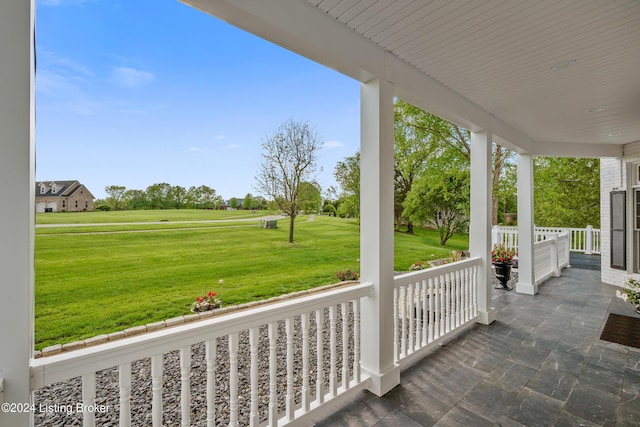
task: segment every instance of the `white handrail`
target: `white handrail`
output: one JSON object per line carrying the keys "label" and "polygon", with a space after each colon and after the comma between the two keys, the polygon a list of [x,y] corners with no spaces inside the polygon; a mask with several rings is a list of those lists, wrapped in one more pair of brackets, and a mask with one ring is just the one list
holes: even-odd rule
{"label": "white handrail", "polygon": [[[601,254],[600,241],[601,230],[588,226],[583,228],[551,227],[535,227],[536,240],[543,240],[545,235],[552,234],[568,234],[570,247],[570,252],[581,252],[587,254]],[[493,244],[501,243],[511,249],[517,249],[518,245],[518,228],[514,226],[494,226],[493,231]]]}

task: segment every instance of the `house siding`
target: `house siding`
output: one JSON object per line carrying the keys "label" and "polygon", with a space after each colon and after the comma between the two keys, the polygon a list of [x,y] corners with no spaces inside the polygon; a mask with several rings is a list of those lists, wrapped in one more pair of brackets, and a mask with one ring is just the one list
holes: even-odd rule
{"label": "house siding", "polygon": [[[629,182],[627,168],[629,164],[640,165],[640,141],[624,146],[624,153],[622,158],[601,158],[600,169],[601,209],[600,213],[601,221],[601,282],[622,287],[626,281],[632,277],[640,280],[640,274],[633,273],[634,266],[633,257],[633,188],[636,182]],[[627,191],[627,211],[626,250],[627,265],[625,270],[611,268],[611,234],[610,195],[611,191],[623,191]]]}

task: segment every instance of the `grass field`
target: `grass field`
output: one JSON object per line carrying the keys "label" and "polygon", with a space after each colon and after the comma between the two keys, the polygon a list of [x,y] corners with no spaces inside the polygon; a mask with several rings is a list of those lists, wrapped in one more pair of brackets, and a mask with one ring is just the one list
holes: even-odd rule
{"label": "grass field", "polygon": [[[251,212],[233,211],[149,211],[38,215],[37,224],[69,221],[94,224],[90,226],[38,228],[36,238],[36,349],[54,344],[69,342],[189,313],[189,308],[196,296],[211,290],[218,292],[225,306],[256,300],[336,282],[335,272],[345,269],[359,270],[359,227],[357,221],[317,216],[313,222],[302,216],[296,223],[296,244],[288,244],[288,220],[278,220],[278,229],[262,229],[257,227],[257,220],[250,222],[228,222],[240,216],[252,216]],[[395,233],[395,270],[406,270],[414,261],[445,257],[454,249],[467,249],[467,236],[455,236],[446,247],[439,246],[437,233],[419,229],[416,235]],[[186,224],[150,224],[158,218],[174,221],[221,220],[225,222]],[[118,223],[139,221],[143,224],[96,226],[98,222]],[[221,288],[217,283],[221,277],[225,282]]]}

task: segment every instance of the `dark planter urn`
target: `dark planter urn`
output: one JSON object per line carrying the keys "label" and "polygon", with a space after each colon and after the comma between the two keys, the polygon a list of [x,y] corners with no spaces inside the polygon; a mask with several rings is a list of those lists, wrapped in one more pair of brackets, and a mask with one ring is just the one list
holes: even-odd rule
{"label": "dark planter urn", "polygon": [[495,262],[494,264],[495,268],[495,272],[496,276],[499,286],[496,288],[500,289],[512,290],[507,284],[511,276],[511,270],[513,263],[509,262]]}

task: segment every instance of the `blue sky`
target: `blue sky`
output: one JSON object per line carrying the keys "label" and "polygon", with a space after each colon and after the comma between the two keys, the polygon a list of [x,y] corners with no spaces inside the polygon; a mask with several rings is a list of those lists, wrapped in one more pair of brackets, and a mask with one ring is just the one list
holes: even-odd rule
{"label": "blue sky", "polygon": [[37,51],[36,99],[36,180],[80,180],[99,198],[105,197],[104,188],[109,185],[122,185],[129,189],[144,189],[153,183],[162,182],[185,187],[208,185],[226,199],[259,193],[255,190],[255,174],[261,161],[261,142],[288,119],[310,122],[325,142],[320,154],[317,180],[324,190],[335,183],[332,173],[336,162],[355,153],[359,146],[359,83],[336,72],[265,41],[174,0],[38,0],[36,12]]}

